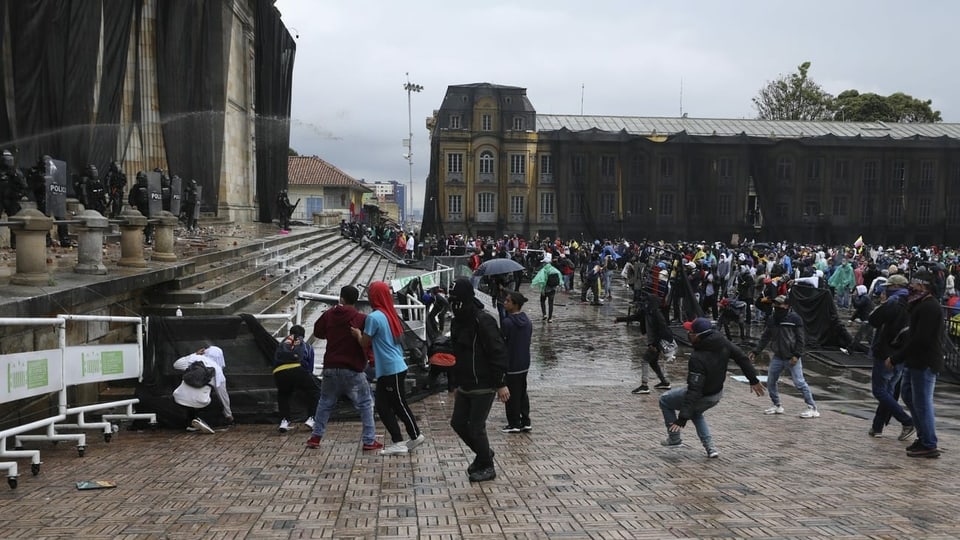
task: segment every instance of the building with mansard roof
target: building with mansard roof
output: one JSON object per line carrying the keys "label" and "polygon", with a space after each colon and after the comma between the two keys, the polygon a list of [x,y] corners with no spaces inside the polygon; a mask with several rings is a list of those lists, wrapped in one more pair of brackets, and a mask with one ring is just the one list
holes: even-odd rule
{"label": "building with mansard roof", "polygon": [[635,239],[696,239],[730,241],[740,238],[850,244],[860,235],[870,243],[959,244],[960,208],[960,124],[894,124],[879,122],[826,122],[537,114],[525,88],[484,83],[448,86],[442,105],[426,123],[431,135],[431,161],[424,204],[424,232],[496,236],[515,233],[528,237],[625,237]]}

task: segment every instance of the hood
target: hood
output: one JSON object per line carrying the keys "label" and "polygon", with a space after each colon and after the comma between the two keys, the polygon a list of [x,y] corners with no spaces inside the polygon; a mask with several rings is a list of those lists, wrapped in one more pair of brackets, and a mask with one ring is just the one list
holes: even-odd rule
{"label": "hood", "polygon": [[706,351],[721,351],[727,347],[727,343],[720,332],[714,330],[704,336],[696,343],[692,346],[695,350]]}
{"label": "hood", "polygon": [[523,328],[531,325],[531,322],[529,318],[526,313],[521,311],[513,314],[507,314],[505,318],[509,318],[517,327]]}
{"label": "hood", "polygon": [[371,284],[367,291],[369,301],[373,308],[383,313],[387,317],[393,338],[399,338],[403,333],[403,328],[397,315],[393,302],[393,297],[388,284],[382,281],[378,281]]}
{"label": "hood", "polygon": [[358,312],[354,306],[347,306],[339,304],[329,310],[329,316],[336,325],[345,324],[349,324],[351,320],[355,317]]}

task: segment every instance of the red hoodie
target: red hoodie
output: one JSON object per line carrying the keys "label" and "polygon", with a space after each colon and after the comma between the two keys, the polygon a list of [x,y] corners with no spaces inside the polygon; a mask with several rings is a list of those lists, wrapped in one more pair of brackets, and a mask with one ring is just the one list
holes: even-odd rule
{"label": "red hoodie", "polygon": [[363,329],[366,315],[358,311],[352,306],[338,305],[323,313],[314,325],[314,335],[318,338],[328,340],[323,361],[323,368],[335,368],[350,369],[357,372],[363,372],[368,362],[367,355],[351,332],[351,328]]}

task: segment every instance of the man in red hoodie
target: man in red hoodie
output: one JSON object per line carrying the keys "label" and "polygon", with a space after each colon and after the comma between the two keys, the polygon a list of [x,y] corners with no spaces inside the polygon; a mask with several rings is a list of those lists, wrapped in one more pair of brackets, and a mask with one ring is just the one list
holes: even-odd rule
{"label": "man in red hoodie", "polygon": [[324,312],[314,325],[314,337],[328,340],[324,356],[321,395],[314,418],[315,422],[312,433],[306,444],[307,448],[318,448],[330,416],[341,396],[347,396],[361,416],[363,450],[375,450],[383,448],[382,442],[376,441],[372,399],[369,384],[364,373],[368,361],[366,353],[354,336],[351,329],[363,329],[366,316],[354,308],[359,296],[359,289],[348,285],[341,289],[338,305]]}

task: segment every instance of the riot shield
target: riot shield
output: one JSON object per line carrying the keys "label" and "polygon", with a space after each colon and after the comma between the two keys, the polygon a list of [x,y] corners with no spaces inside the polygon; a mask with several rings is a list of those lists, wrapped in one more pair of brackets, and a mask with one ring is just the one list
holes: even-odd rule
{"label": "riot shield", "polygon": [[45,175],[46,199],[46,205],[47,215],[51,216],[58,219],[64,219],[66,216],[66,199],[72,187],[67,181],[67,166],[66,162],[59,160],[51,160],[54,168],[51,175]]}
{"label": "riot shield", "polygon": [[161,173],[152,171],[145,173],[148,180],[148,205],[149,215],[145,217],[159,217],[163,210],[161,184]]}
{"label": "riot shield", "polygon": [[182,179],[178,176],[174,176],[171,180],[171,190],[170,213],[175,216],[180,216],[181,210],[182,188]]}

